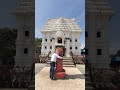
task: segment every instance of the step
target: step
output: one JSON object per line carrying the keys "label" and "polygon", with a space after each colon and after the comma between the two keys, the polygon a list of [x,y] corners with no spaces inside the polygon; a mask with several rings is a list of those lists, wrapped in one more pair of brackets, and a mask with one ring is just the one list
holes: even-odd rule
{"label": "step", "polygon": [[63,60],[63,62],[73,62],[73,60]]}
{"label": "step", "polygon": [[63,59],[72,59],[72,57],[63,57]]}
{"label": "step", "polygon": [[[63,57],[63,59],[72,59],[72,57]],[[49,59],[51,59],[50,57]]]}
{"label": "step", "polygon": [[63,62],[63,64],[75,64],[72,62]]}
{"label": "step", "polygon": [[[63,69],[65,67],[75,67],[75,65],[73,64],[71,65],[63,65]],[[46,67],[50,67],[50,64],[47,64]]]}
{"label": "step", "polygon": [[65,65],[74,65],[74,63],[64,63],[66,64],[62,64]]}
{"label": "step", "polygon": [[72,57],[63,57],[63,59],[72,59]]}
{"label": "step", "polygon": [[[73,62],[73,59],[61,59],[64,60],[72,60]],[[49,62],[51,59],[48,59]]]}
{"label": "step", "polygon": [[[63,62],[63,65],[68,65],[66,64],[70,65],[74,65],[74,63],[72,62]],[[47,62],[47,64],[50,64],[50,62]]]}
{"label": "step", "polygon": [[63,58],[73,58],[71,57],[67,57],[63,56]]}
{"label": "step", "polygon": [[[71,62],[73,63],[73,61],[62,61],[63,63],[66,62],[64,63]],[[50,64],[50,61],[46,61],[49,62]]]}
{"label": "step", "polygon": [[66,59],[63,58],[63,60],[74,60],[72,58]]}
{"label": "step", "polygon": [[75,65],[63,65],[63,67],[75,67]]}
{"label": "step", "polygon": [[[63,62],[73,62],[73,60],[63,60]],[[49,62],[50,62],[50,60],[46,61]]]}

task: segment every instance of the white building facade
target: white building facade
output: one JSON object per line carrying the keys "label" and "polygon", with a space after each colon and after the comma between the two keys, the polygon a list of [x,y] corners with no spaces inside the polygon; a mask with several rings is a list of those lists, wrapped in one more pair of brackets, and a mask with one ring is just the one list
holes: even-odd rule
{"label": "white building facade", "polygon": [[81,50],[80,37],[81,31],[82,31],[78,24],[75,21],[75,19],[60,18],[56,18],[54,19],[49,19],[48,21],[41,31],[43,37],[42,40],[42,44],[41,53],[42,55],[46,55],[50,52],[53,53],[55,52],[55,48],[58,47],[63,47],[64,53],[62,54],[66,57],[70,57],[70,51],[71,51],[74,53],[72,54],[79,55],[81,54]]}

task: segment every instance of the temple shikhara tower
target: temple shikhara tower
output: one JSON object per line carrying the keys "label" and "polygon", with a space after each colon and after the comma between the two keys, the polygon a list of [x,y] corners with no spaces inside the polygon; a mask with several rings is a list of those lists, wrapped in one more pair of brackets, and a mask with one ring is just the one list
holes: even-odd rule
{"label": "temple shikhara tower", "polygon": [[43,37],[42,40],[42,44],[41,53],[42,55],[46,55],[50,52],[53,53],[55,52],[55,48],[58,47],[63,47],[64,53],[62,54],[66,57],[70,57],[70,52],[71,52],[75,55],[80,55],[81,53],[80,35],[82,30],[81,30],[80,26],[76,23],[74,18],[69,18],[71,19],[65,18],[61,18],[63,17],[59,18],[49,19],[45,25],[42,29],[41,32]]}
{"label": "temple shikhara tower", "polygon": [[34,50],[35,45],[34,47],[35,35],[35,24],[34,26],[35,22],[34,24],[35,20],[35,11],[34,13],[35,8],[33,7],[35,7],[34,3],[35,5],[35,0],[17,0],[16,8],[13,12],[13,13],[16,17],[16,23],[17,33],[16,48],[16,53],[15,60],[16,64],[23,64],[27,65],[28,64],[32,64],[33,60],[34,62],[35,50],[34,52],[35,48]]}

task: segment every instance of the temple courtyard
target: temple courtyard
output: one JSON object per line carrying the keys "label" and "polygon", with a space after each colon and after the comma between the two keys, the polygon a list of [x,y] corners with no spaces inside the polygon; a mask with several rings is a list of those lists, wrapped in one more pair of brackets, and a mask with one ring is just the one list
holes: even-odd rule
{"label": "temple courtyard", "polygon": [[66,76],[65,79],[63,79],[51,80],[49,77],[49,71],[50,67],[45,64],[43,64],[37,63],[35,66],[35,90],[85,90],[85,75],[84,77],[85,71],[85,65],[76,65],[76,67],[62,67],[64,68],[66,72]]}

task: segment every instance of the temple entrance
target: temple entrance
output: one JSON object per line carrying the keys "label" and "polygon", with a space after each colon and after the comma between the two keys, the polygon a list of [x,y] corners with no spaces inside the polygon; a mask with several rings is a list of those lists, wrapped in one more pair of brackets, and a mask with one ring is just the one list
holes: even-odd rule
{"label": "temple entrance", "polygon": [[57,42],[60,43],[62,43],[62,38],[58,38]]}
{"label": "temple entrance", "polygon": [[58,47],[63,49],[63,56],[67,55],[65,54],[66,52],[66,48],[63,46],[56,46],[55,49],[58,48]]}

